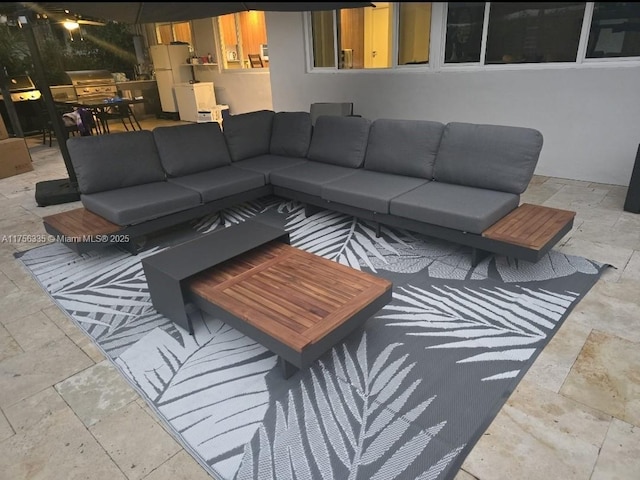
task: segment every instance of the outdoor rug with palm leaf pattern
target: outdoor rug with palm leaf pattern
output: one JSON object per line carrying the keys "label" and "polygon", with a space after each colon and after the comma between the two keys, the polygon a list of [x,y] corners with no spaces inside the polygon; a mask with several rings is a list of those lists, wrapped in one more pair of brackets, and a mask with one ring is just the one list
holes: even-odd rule
{"label": "outdoor rug with palm leaf pattern", "polygon": [[[372,480],[453,478],[465,457],[568,314],[596,282],[606,265],[553,251],[535,264],[491,256],[472,269],[470,249],[397,229],[384,228],[378,239],[373,225],[327,210],[305,218],[303,204],[270,197],[230,209],[149,241],[137,257],[112,247],[80,256],[59,244],[44,245],[20,255],[21,260],[60,307],[89,335],[163,419],[184,447],[217,479],[361,479]],[[196,333],[192,337],[153,309],[140,260],[174,244],[221,227],[221,216],[229,225],[258,214],[289,231],[292,245],[393,281],[393,300],[365,324],[309,368],[285,381],[272,353],[215,318],[190,310]]]}

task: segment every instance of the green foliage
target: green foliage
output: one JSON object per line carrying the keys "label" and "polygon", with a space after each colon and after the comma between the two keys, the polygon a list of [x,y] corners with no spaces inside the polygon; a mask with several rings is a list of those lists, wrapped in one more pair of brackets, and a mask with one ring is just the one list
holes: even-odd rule
{"label": "green foliage", "polygon": [[[82,25],[80,31],[75,31],[70,35],[61,25],[49,24],[39,24],[34,26],[34,33],[36,37],[42,61],[49,85],[67,84],[69,80],[64,71],[105,69],[111,72],[124,72],[128,78],[133,78],[136,61],[133,37],[129,25],[110,22],[103,26]],[[34,74],[33,65],[30,50],[22,32],[18,27],[3,25],[0,28],[0,66],[6,66],[9,75]]]}
{"label": "green foliage", "polygon": [[18,28],[5,24],[0,26],[0,68],[5,67],[9,76],[20,74],[30,69],[31,61],[29,50],[21,32]]}

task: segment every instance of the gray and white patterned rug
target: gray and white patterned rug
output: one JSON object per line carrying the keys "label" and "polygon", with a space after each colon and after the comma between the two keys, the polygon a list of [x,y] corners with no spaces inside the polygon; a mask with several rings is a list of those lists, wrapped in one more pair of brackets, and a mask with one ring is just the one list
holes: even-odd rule
{"label": "gray and white patterned rug", "polygon": [[[60,244],[48,244],[18,256],[53,299],[99,347],[160,416],[187,450],[217,479],[368,479],[452,479],[466,456],[525,373],[570,312],[595,283],[607,265],[553,251],[535,264],[492,255],[472,269],[469,248],[386,227],[377,239],[373,225],[327,210],[305,218],[303,204],[270,197],[221,212],[184,228],[150,240],[141,254],[132,256],[114,247],[80,256]],[[196,332],[192,337],[153,309],[140,260],[189,237],[222,228],[221,221],[237,223],[259,214],[289,231],[292,245],[393,281],[393,301],[310,368],[284,381],[273,354],[219,320],[190,309]]]}

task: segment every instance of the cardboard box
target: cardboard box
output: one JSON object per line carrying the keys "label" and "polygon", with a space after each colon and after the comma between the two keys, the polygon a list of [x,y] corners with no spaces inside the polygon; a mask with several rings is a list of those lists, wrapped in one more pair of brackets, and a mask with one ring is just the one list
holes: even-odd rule
{"label": "cardboard box", "polygon": [[0,140],[4,140],[10,137],[9,136],[5,123],[4,125],[4,122],[2,116],[0,114]]}
{"label": "cardboard box", "polygon": [[25,139],[18,137],[0,140],[0,178],[4,178],[28,172],[33,170],[32,161]]}

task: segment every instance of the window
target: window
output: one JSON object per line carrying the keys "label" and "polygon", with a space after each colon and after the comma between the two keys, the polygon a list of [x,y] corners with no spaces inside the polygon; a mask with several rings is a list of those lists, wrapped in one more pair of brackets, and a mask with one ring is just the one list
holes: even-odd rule
{"label": "window", "polygon": [[263,11],[247,11],[239,13],[225,15],[218,17],[218,23],[221,41],[223,63],[224,69],[238,69],[261,68],[268,66],[266,25]]}
{"label": "window", "polygon": [[429,62],[430,35],[431,29],[431,3],[427,2],[417,2],[413,3],[399,3],[398,49],[398,65],[425,64]]}
{"label": "window", "polygon": [[[312,35],[312,45],[315,67],[335,67],[337,56],[339,69],[371,69],[392,67],[394,61],[393,36],[398,32],[399,49],[396,61],[399,65],[420,64],[428,63],[429,57],[431,10],[431,2],[422,2],[394,4],[389,2],[376,2],[373,7],[341,9],[336,12],[330,11],[320,11],[311,13]],[[398,29],[394,28],[394,7],[399,9]],[[339,45],[339,51],[335,52],[335,45]]]}
{"label": "window", "polygon": [[486,57],[485,64],[505,63],[573,62],[576,58],[586,3],[498,3],[490,4]]}
{"label": "window", "polygon": [[448,4],[446,30],[445,53],[445,63],[463,63],[480,62],[481,58],[481,47],[484,21],[485,3],[477,2],[473,3],[462,2]]}
{"label": "window", "polygon": [[156,36],[158,44],[169,44],[177,41],[192,44],[191,26],[189,22],[181,22],[177,23],[156,23]]}
{"label": "window", "polygon": [[[436,2],[376,2],[371,7],[312,12],[308,17],[311,36],[312,65],[316,68],[338,70],[423,67],[416,70],[438,70],[455,66],[466,69],[485,65],[548,64],[583,63],[585,59],[594,60],[609,57],[640,61],[640,2]],[[442,52],[435,62],[430,57],[430,52]],[[432,35],[432,22],[438,34]]]}
{"label": "window", "polygon": [[618,2],[606,3],[596,2],[594,6],[586,57],[590,58],[619,57],[640,56],[640,3],[632,2]]}
{"label": "window", "polygon": [[334,30],[334,11],[315,11],[311,13],[312,29],[312,42],[314,67],[335,67],[335,53]]}

